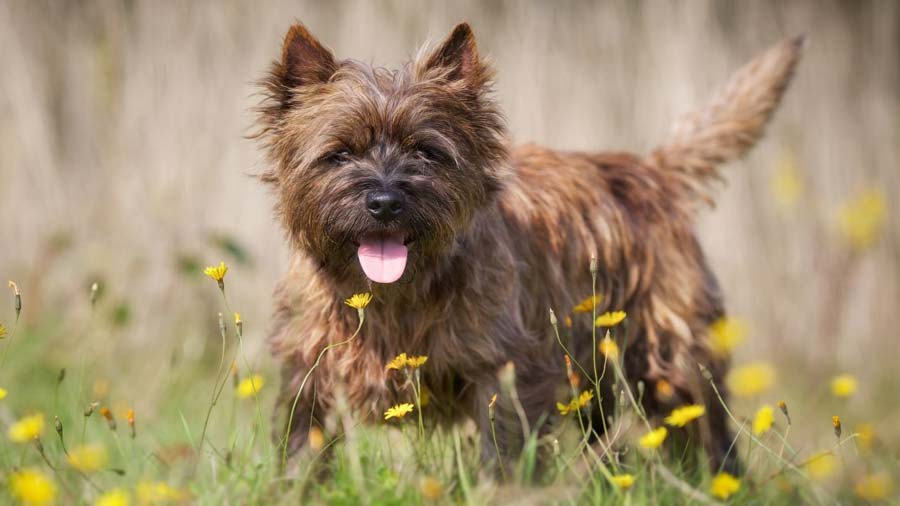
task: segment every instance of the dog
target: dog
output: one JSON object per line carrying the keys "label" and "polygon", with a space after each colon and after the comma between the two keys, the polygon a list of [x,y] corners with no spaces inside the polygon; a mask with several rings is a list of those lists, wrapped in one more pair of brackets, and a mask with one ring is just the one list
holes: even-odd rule
{"label": "dog", "polygon": [[[291,253],[290,269],[278,286],[269,346],[283,368],[278,410],[283,412],[285,432],[276,435],[292,455],[304,446],[311,428],[323,429],[339,392],[359,418],[375,420],[391,405],[409,401],[409,393],[385,364],[401,352],[429,356],[419,378],[430,399],[422,414],[437,423],[472,419],[481,431],[484,461],[513,456],[522,448],[521,414],[533,428],[544,415],[556,416],[554,407],[567,383],[564,353],[585,366],[595,357],[591,318],[574,318],[567,330],[568,352],[563,352],[548,315],[549,308],[561,316],[596,290],[591,314],[623,309],[628,317],[612,334],[626,350],[622,367],[630,386],[647,390],[664,381],[674,392],[668,403],[649,393],[640,397],[643,410],[654,420],[683,402],[704,404],[707,414],[700,419],[703,446],[713,468],[738,469],[726,411],[714,394],[713,383],[725,399],[728,358],[711,350],[708,326],[725,315],[723,296],[694,232],[696,215],[712,200],[721,164],[741,157],[757,142],[790,81],[805,44],[801,37],[780,42],[742,67],[708,105],[678,121],[669,139],[647,156],[618,152],[571,152],[510,143],[502,114],[492,94],[493,69],[478,53],[474,33],[466,23],[457,25],[443,42],[395,71],[337,58],[300,23],[286,33],[281,55],[263,80],[256,136],[268,159],[260,178],[272,188]],[[357,311],[343,304],[346,297],[359,291],[373,294],[358,336],[341,346],[325,347],[348,339],[359,325]],[[595,424],[614,409],[612,375],[608,373],[590,418]],[[491,398],[503,389],[497,372],[510,362],[515,371],[515,400],[501,393],[494,406]]]}

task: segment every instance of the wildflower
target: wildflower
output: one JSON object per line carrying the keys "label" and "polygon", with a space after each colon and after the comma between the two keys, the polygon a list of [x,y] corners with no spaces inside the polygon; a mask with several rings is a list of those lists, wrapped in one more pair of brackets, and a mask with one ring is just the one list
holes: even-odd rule
{"label": "wildflower", "polygon": [[857,445],[863,450],[870,450],[873,445],[875,437],[875,431],[873,425],[869,423],[860,423],[855,429]]}
{"label": "wildflower", "polygon": [[384,415],[384,419],[387,420],[391,418],[402,418],[413,411],[414,407],[412,403],[402,403],[394,406],[385,411]]}
{"label": "wildflower", "polygon": [[421,366],[428,360],[428,356],[410,356],[407,360],[407,366],[414,369]]}
{"label": "wildflower", "polygon": [[10,427],[8,431],[8,436],[10,440],[19,443],[27,443],[39,437],[43,431],[44,427],[44,419],[43,414],[38,413],[33,415],[27,416],[21,419]]}
{"label": "wildflower", "polygon": [[493,394],[489,402],[489,408],[493,408],[495,406],[497,399],[497,393]]}
{"label": "wildflower", "polygon": [[26,468],[19,471],[12,473],[9,478],[10,493],[25,505],[32,506],[42,506],[52,504],[56,494],[56,487],[52,480],[39,470],[35,468]]}
{"label": "wildflower", "polygon": [[687,405],[674,409],[668,417],[666,417],[664,421],[670,426],[683,427],[688,423],[704,415],[706,410],[704,405]]}
{"label": "wildflower", "polygon": [[571,329],[573,326],[573,320],[570,316],[566,315],[564,321],[564,326],[567,328]]}
{"label": "wildflower", "polygon": [[784,400],[777,401],[777,405],[787,420],[788,425],[791,425],[791,418],[789,413],[788,408]]}
{"label": "wildflower", "polygon": [[577,398],[573,399],[566,405],[561,403],[557,403],[557,408],[562,415],[566,415],[580,408],[588,406],[593,398],[594,394],[592,390],[585,390]]}
{"label": "wildflower", "polygon": [[741,397],[747,397],[757,395],[766,391],[771,387],[775,380],[775,371],[773,367],[767,363],[758,362],[752,363],[733,369],[726,378],[726,384],[734,395]]}
{"label": "wildflower", "polygon": [[319,427],[313,426],[309,428],[308,437],[308,442],[311,449],[315,451],[320,451],[324,446],[325,440],[324,435],[322,431]]}
{"label": "wildflower", "polygon": [[422,479],[420,487],[422,497],[427,500],[438,500],[443,494],[443,485],[439,480],[431,476],[427,476]]}
{"label": "wildflower", "polygon": [[796,203],[803,191],[803,182],[799,173],[793,152],[785,152],[777,163],[775,173],[771,181],[771,185],[774,196],[777,202],[784,208],[790,208]]}
{"label": "wildflower", "polygon": [[579,387],[581,378],[579,373],[572,371],[572,372],[568,374],[568,380],[570,384],[571,387],[576,389]]}
{"label": "wildflower", "polygon": [[863,250],[873,245],[878,239],[886,214],[886,203],[882,191],[878,189],[869,189],[862,192],[844,204],[838,213],[838,226],[840,231],[850,243],[852,247],[858,250]]}
{"label": "wildflower", "polygon": [[621,490],[626,490],[630,489],[633,485],[635,481],[634,475],[629,474],[622,474],[618,475],[611,476],[611,482],[617,487]]}
{"label": "wildflower", "polygon": [[647,433],[639,439],[639,445],[644,448],[649,449],[655,449],[662,445],[667,436],[668,432],[666,427],[660,427]]}
{"label": "wildflower", "polygon": [[204,269],[204,274],[215,281],[220,284],[220,288],[223,283],[224,278],[228,270],[228,268],[224,262],[225,261],[221,261],[219,266],[209,266]]}
{"label": "wildflower", "polygon": [[7,397],[8,393],[4,388],[0,387],[0,400],[4,399]]}
{"label": "wildflower", "polygon": [[408,362],[408,358],[406,353],[402,353],[398,355],[387,364],[386,368],[390,370],[391,369],[398,370],[404,368]]}
{"label": "wildflower", "polygon": [[774,419],[774,409],[769,405],[763,405],[757,412],[753,421],[752,428],[754,434],[758,436],[763,434],[771,429]]}
{"label": "wildflower", "polygon": [[666,379],[661,379],[656,382],[655,389],[657,396],[664,400],[669,399],[674,395],[674,389],[672,385]]}
{"label": "wildflower", "polygon": [[893,482],[891,476],[886,472],[880,472],[875,474],[867,475],[855,484],[854,491],[857,496],[867,501],[876,501],[884,499],[891,495],[893,488]]}
{"label": "wildflower", "polygon": [[840,438],[842,431],[842,424],[839,416],[836,415],[832,417],[832,423],[834,428],[834,432],[836,437]]}
{"label": "wildflower", "polygon": [[345,304],[351,307],[356,309],[361,310],[367,307],[372,300],[374,296],[370,293],[366,292],[356,294],[345,300]]}
{"label": "wildflower", "polygon": [[98,497],[93,506],[130,506],[130,497],[127,491],[120,488],[116,488],[105,493]]}
{"label": "wildflower", "polygon": [[244,399],[255,397],[263,386],[265,382],[264,378],[260,374],[255,374],[242,380],[238,385],[236,390],[236,394],[239,398]]}
{"label": "wildflower", "polygon": [[846,398],[852,396],[855,392],[857,388],[857,380],[853,375],[847,374],[842,374],[833,378],[830,385],[832,394],[837,397],[842,398]]}
{"label": "wildflower", "polygon": [[128,409],[125,416],[131,432],[130,433],[132,439],[136,437],[135,416],[133,409]]}
{"label": "wildflower", "polygon": [[725,317],[718,319],[710,325],[709,329],[711,340],[712,351],[721,356],[726,356],[737,346],[744,341],[747,332],[745,324],[741,320]]}
{"label": "wildflower", "polygon": [[623,321],[626,317],[626,311],[614,311],[612,312],[607,312],[597,317],[595,321],[595,326],[600,327],[613,327],[617,325]]}
{"label": "wildflower", "polygon": [[808,474],[813,478],[819,480],[823,480],[831,476],[833,473],[837,464],[837,459],[831,452],[824,452],[814,456],[807,461],[804,466]]}
{"label": "wildflower", "polygon": [[7,334],[7,331],[4,325],[2,324],[0,324],[0,339],[4,339]]}
{"label": "wildflower", "polygon": [[114,416],[111,410],[106,407],[102,407],[99,412],[106,420],[110,430],[115,431],[117,428],[117,424]]}
{"label": "wildflower", "polygon": [[136,487],[137,503],[143,505],[167,504],[186,500],[186,494],[183,492],[170,486],[164,482],[158,482],[140,481]]}
{"label": "wildflower", "polygon": [[722,500],[726,500],[727,499],[739,491],[741,483],[736,477],[724,472],[719,472],[713,479],[710,486],[710,493],[715,497]]}
{"label": "wildflower", "polygon": [[77,446],[69,451],[67,459],[70,466],[78,471],[87,472],[94,472],[99,470],[106,465],[107,459],[107,454],[106,450],[103,446],[96,444]]}
{"label": "wildflower", "polygon": [[592,313],[597,306],[602,302],[602,295],[594,295],[589,297],[588,297],[583,300],[573,308],[573,312],[578,313]]}
{"label": "wildflower", "polygon": [[619,349],[616,342],[607,336],[599,342],[599,351],[610,360],[614,360],[618,357]]}

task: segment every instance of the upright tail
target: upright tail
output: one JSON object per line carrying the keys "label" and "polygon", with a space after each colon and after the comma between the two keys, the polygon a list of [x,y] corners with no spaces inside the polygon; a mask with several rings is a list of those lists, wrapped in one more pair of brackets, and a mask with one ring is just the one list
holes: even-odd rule
{"label": "upright tail", "polygon": [[714,99],[706,106],[679,119],[666,142],[651,153],[648,162],[678,174],[692,195],[712,204],[709,188],[711,183],[720,179],[718,165],[741,157],[757,142],[790,81],[805,45],[805,36],[800,36],[782,41],[756,57],[735,73],[727,84],[717,92]]}

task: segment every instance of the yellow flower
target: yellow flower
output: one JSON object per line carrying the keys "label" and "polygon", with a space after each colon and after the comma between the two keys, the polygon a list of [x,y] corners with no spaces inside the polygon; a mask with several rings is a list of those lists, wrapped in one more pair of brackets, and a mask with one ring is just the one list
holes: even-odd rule
{"label": "yellow flower", "polygon": [[709,329],[711,340],[710,344],[713,351],[720,355],[727,355],[744,340],[747,332],[746,326],[741,320],[725,317],[721,317],[710,325]]}
{"label": "yellow flower", "polygon": [[844,398],[852,396],[855,392],[857,388],[857,380],[853,375],[847,374],[842,374],[833,378],[830,385],[832,394],[837,397]]}
{"label": "yellow flower", "polygon": [[819,480],[824,480],[832,475],[837,465],[837,458],[829,452],[824,452],[814,456],[807,461],[804,466],[808,474],[813,478]]}
{"label": "yellow flower", "polygon": [[244,399],[248,398],[255,397],[263,386],[265,382],[264,378],[259,374],[255,374],[242,380],[238,385],[236,389],[236,395],[240,398]]}
{"label": "yellow flower", "polygon": [[842,431],[842,424],[841,420],[839,416],[835,415],[836,416],[832,416],[832,420],[834,431],[836,437],[840,438]]}
{"label": "yellow flower", "polygon": [[604,337],[599,344],[599,351],[610,360],[614,360],[618,357],[619,351],[617,343],[608,337]]}
{"label": "yellow flower", "polygon": [[876,501],[884,499],[891,495],[893,488],[893,482],[890,474],[884,471],[866,476],[856,483],[854,490],[857,496],[867,501]]}
{"label": "yellow flower", "polygon": [[353,308],[358,309],[363,309],[369,305],[373,298],[373,294],[366,292],[356,294],[345,300],[345,304]]}
{"label": "yellow flower", "polygon": [[844,204],[838,213],[838,225],[841,232],[855,249],[862,250],[872,246],[878,239],[885,218],[887,206],[882,190],[872,188],[864,191]]}
{"label": "yellow flower", "polygon": [[785,208],[789,208],[793,206],[799,198],[803,191],[803,182],[798,170],[795,158],[792,152],[787,152],[782,155],[776,166],[775,173],[771,181],[772,189],[775,198],[778,203]]}
{"label": "yellow flower", "polygon": [[660,427],[647,433],[639,439],[639,445],[644,448],[651,449],[655,449],[662,445],[667,436],[668,432],[666,427]]}
{"label": "yellow flower", "polygon": [[752,428],[755,435],[760,435],[770,430],[773,424],[774,418],[774,409],[769,405],[763,405],[757,412],[753,421]]}
{"label": "yellow flower", "polygon": [[602,295],[594,295],[584,299],[577,305],[573,309],[574,312],[579,313],[592,313],[596,307],[602,302]]}
{"label": "yellow flower", "polygon": [[618,475],[611,476],[612,483],[617,487],[622,490],[626,490],[630,489],[633,485],[635,481],[634,476],[630,474],[622,474]]}
{"label": "yellow flower", "polygon": [[427,500],[438,500],[443,494],[443,484],[437,479],[431,476],[427,476],[422,479],[420,487],[422,497]]}
{"label": "yellow flower", "polygon": [[94,472],[100,470],[107,463],[107,454],[106,450],[103,446],[96,444],[89,444],[76,447],[69,451],[67,459],[70,466],[75,469],[84,472]]}
{"label": "yellow flower", "polygon": [[44,429],[44,419],[43,414],[34,414],[21,419],[10,427],[8,431],[8,437],[13,441],[19,443],[27,443],[39,437]]}
{"label": "yellow flower", "polygon": [[742,397],[747,397],[760,394],[768,390],[773,384],[775,380],[775,371],[773,367],[767,363],[758,362],[748,364],[744,366],[733,369],[726,378],[726,383],[732,393],[737,396]]}
{"label": "yellow flower", "polygon": [[592,401],[594,394],[592,390],[584,390],[577,399],[573,399],[566,405],[561,403],[557,403],[557,408],[562,415],[566,415],[580,408],[586,407]]}
{"label": "yellow flower", "polygon": [[428,360],[428,356],[410,356],[407,360],[407,366],[411,368],[417,368],[421,366]]}
{"label": "yellow flower", "polygon": [[204,274],[210,278],[220,283],[222,282],[228,270],[228,268],[224,262],[225,261],[221,261],[219,266],[209,266],[204,269]]}
{"label": "yellow flower", "polygon": [[664,400],[671,398],[674,394],[674,387],[668,381],[664,379],[659,379],[656,383],[655,387],[657,396]]}
{"label": "yellow flower", "polygon": [[308,442],[311,449],[315,451],[319,451],[323,448],[325,443],[325,439],[324,435],[322,431],[319,427],[314,426],[309,429],[308,436]]}
{"label": "yellow flower", "polygon": [[26,468],[16,472],[12,473],[9,478],[9,485],[12,495],[18,499],[23,505],[32,506],[42,506],[52,504],[56,494],[56,487],[52,480],[39,470],[35,468]]}
{"label": "yellow flower", "polygon": [[725,472],[721,472],[712,479],[710,489],[710,493],[715,497],[722,500],[726,500],[727,499],[739,491],[741,485],[739,480],[735,477]]}
{"label": "yellow flower", "polygon": [[856,441],[859,448],[863,450],[870,450],[873,446],[875,438],[875,430],[873,425],[869,423],[861,423],[856,427],[855,431],[857,435]]}
{"label": "yellow flower", "polygon": [[170,486],[164,482],[160,482],[140,481],[136,487],[137,501],[139,505],[158,505],[175,503],[187,499],[187,494]]}
{"label": "yellow flower", "polygon": [[7,335],[7,331],[4,325],[2,324],[0,324],[0,339],[2,339]]}
{"label": "yellow flower", "polygon": [[391,418],[402,418],[413,411],[414,407],[412,403],[404,403],[402,404],[396,405],[388,409],[384,414],[384,419],[387,420]]}
{"label": "yellow flower", "polygon": [[404,368],[408,363],[408,358],[406,353],[402,353],[398,355],[387,364],[386,368],[390,370],[391,369],[398,370]]}
{"label": "yellow flower", "polygon": [[120,488],[116,488],[105,493],[96,499],[94,506],[130,506],[130,497],[127,491]]}
{"label": "yellow flower", "polygon": [[597,317],[595,321],[595,326],[600,327],[612,327],[617,325],[623,321],[626,317],[626,311],[614,311],[612,312],[607,312]]}
{"label": "yellow flower", "polygon": [[674,409],[669,416],[665,418],[664,422],[671,426],[683,427],[688,423],[704,415],[706,410],[704,405],[687,405]]}
{"label": "yellow flower", "polygon": [[4,388],[0,387],[0,400],[4,399],[7,397],[8,393]]}

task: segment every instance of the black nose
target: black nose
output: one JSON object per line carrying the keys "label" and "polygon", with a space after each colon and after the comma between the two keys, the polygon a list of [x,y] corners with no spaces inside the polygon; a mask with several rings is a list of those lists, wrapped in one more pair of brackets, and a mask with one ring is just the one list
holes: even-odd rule
{"label": "black nose", "polygon": [[402,213],[404,206],[404,196],[399,192],[390,190],[388,191],[374,191],[369,193],[366,198],[366,206],[371,215],[380,221],[387,222],[397,218]]}

